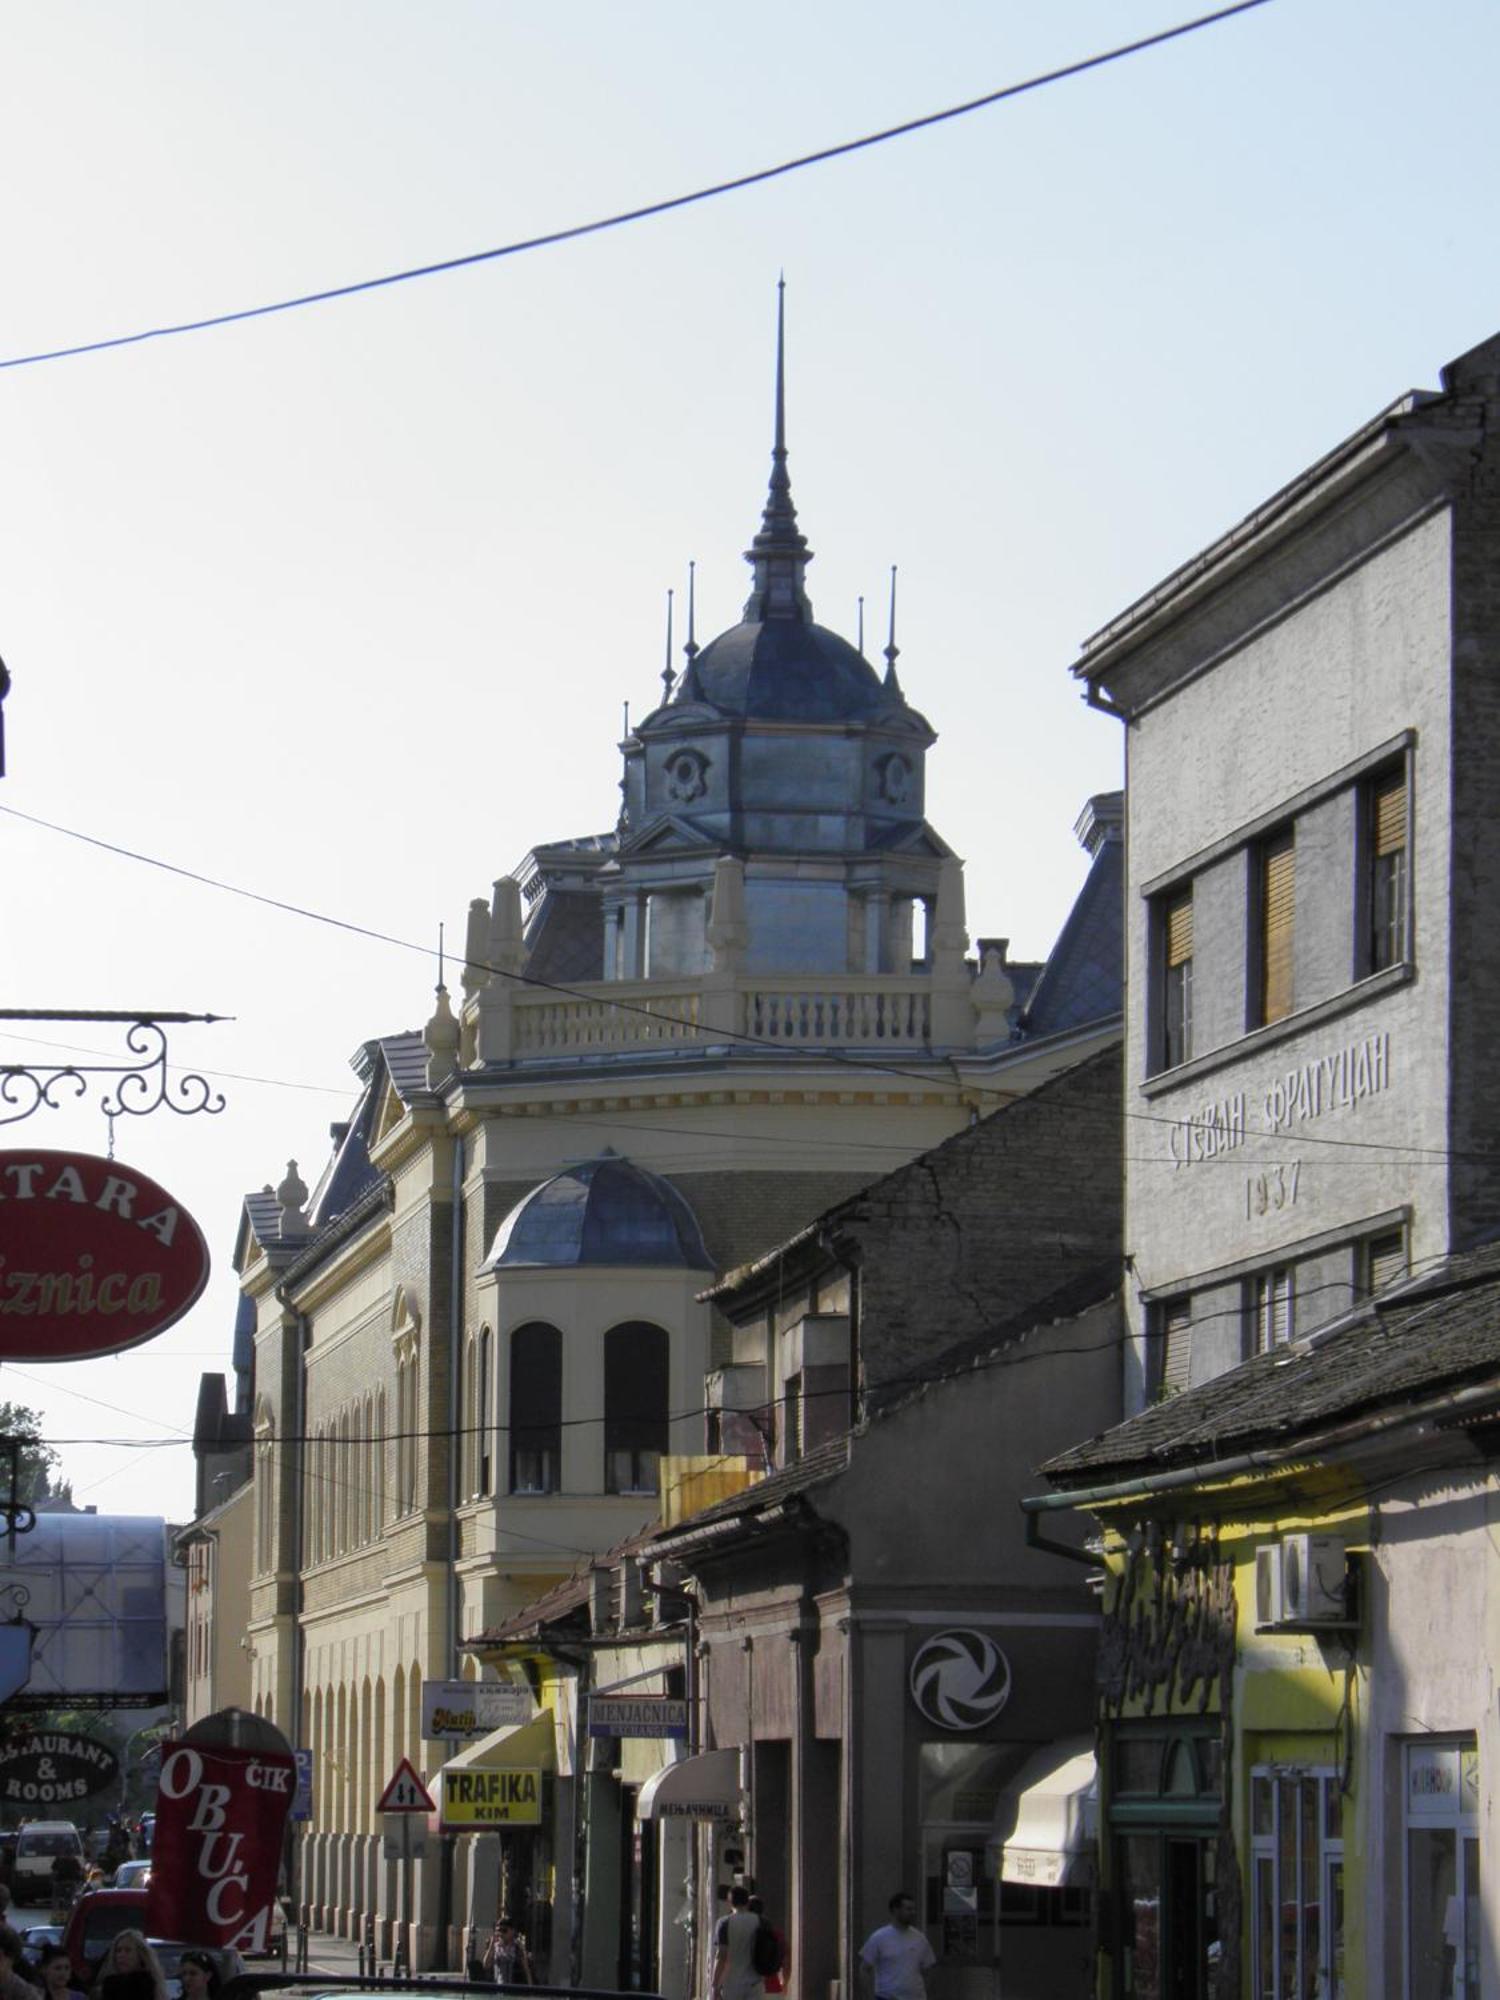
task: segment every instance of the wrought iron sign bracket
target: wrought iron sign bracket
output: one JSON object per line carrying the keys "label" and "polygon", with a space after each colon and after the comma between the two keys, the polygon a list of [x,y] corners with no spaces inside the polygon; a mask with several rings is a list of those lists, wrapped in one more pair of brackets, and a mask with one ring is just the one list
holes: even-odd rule
{"label": "wrought iron sign bracket", "polygon": [[115,1063],[85,1062],[53,1065],[0,1064],[0,1127],[20,1122],[42,1109],[56,1110],[88,1096],[91,1078],[104,1093],[98,1106],[108,1121],[120,1116],[144,1116],[163,1107],[179,1115],[216,1114],[225,1109],[225,1098],[201,1075],[187,1071],[169,1080],[167,1025],[213,1024],[233,1017],[154,1010],[56,1010],[0,1009],[0,1023],[128,1023],[125,1044],[130,1059]]}

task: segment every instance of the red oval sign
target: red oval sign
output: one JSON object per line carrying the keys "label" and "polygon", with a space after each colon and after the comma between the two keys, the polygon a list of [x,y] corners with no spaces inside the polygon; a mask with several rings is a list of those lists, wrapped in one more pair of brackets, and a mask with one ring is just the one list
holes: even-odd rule
{"label": "red oval sign", "polygon": [[97,1357],[134,1346],[177,1321],[201,1295],[209,1275],[208,1247],[194,1218],[149,1177],[121,1163],[83,1154],[36,1150],[0,1152],[0,1360],[58,1361]]}

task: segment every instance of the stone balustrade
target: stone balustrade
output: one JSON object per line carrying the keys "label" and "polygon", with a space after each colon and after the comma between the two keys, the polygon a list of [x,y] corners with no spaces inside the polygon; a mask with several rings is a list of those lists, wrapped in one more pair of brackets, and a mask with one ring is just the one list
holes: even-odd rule
{"label": "stone balustrade", "polygon": [[591,983],[573,994],[491,980],[465,1011],[471,1045],[468,1058],[481,1063],[707,1045],[737,1038],[792,1048],[966,1049],[1008,1033],[1004,1009],[1010,993],[996,994],[965,965],[955,974],[862,975],[848,974],[769,975],[714,970],[697,977]]}

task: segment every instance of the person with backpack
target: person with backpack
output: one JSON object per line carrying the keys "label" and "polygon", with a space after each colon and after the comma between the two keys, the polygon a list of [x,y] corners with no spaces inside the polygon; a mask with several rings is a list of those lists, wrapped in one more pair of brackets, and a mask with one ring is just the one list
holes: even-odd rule
{"label": "person with backpack", "polygon": [[765,1991],[763,1974],[756,1964],[755,1945],[764,1920],[749,1908],[750,1894],[743,1884],[734,1884],[729,1893],[730,1911],[715,1925],[711,1988],[715,2000],[762,2000]]}
{"label": "person with backpack", "polygon": [[783,1994],[786,1990],[787,1949],[784,1933],[772,1925],[766,1916],[763,1898],[753,1893],[748,1900],[748,1908],[759,1920],[760,1927],[752,1948],[752,1961],[762,1975],[766,1995]]}

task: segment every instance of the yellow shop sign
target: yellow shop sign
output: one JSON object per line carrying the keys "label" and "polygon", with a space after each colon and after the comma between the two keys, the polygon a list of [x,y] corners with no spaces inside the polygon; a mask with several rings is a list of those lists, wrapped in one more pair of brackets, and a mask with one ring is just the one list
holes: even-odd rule
{"label": "yellow shop sign", "polygon": [[447,1828],[472,1831],[491,1827],[541,1824],[542,1776],[540,1769],[476,1769],[443,1770],[440,1808],[441,1824]]}

